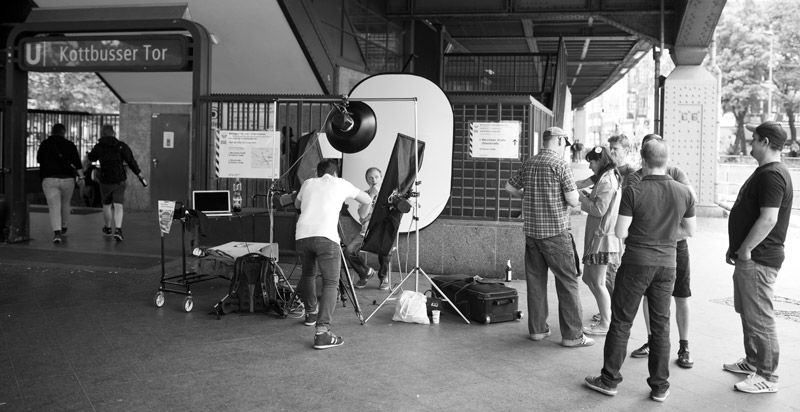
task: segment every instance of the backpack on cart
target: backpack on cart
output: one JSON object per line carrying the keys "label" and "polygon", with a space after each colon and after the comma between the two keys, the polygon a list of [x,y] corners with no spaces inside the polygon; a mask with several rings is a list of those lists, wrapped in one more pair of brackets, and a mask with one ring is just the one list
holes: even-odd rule
{"label": "backpack on cart", "polygon": [[273,262],[267,257],[258,253],[250,253],[236,258],[228,292],[214,307],[214,312],[218,315],[234,312],[243,313],[265,313],[272,310],[282,316],[286,315],[277,301],[277,287],[274,273],[271,266]]}

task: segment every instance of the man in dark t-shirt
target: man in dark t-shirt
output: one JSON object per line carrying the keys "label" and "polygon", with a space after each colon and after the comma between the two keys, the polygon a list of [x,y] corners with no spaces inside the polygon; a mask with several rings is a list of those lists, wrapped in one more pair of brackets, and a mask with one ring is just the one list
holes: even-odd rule
{"label": "man in dark t-shirt", "polygon": [[651,400],[663,402],[669,394],[668,367],[670,345],[669,340],[670,297],[672,293],[676,274],[676,248],[678,239],[692,236],[696,226],[695,201],[688,187],[675,181],[665,174],[669,151],[663,140],[657,139],[643,144],[641,153],[644,161],[643,178],[639,184],[628,187],[623,191],[615,233],[619,239],[625,239],[626,248],[618,272],[612,300],[612,318],[604,349],[604,363],[600,376],[588,376],[585,381],[590,388],[607,395],[616,395],[617,385],[623,380],[620,370],[625,358],[631,326],[639,307],[642,296],[647,296],[649,303],[651,337],[648,367],[651,376],[646,380],[651,388]]}
{"label": "man in dark t-shirt", "polygon": [[[692,368],[694,363],[689,350],[689,314],[690,310],[688,301],[691,296],[690,279],[690,259],[687,239],[679,239],[677,243],[676,256],[676,278],[672,295],[675,302],[675,316],[679,334],[679,345],[677,365],[683,368]],[[650,326],[648,302],[644,297],[642,307],[648,339],[642,346],[631,352],[631,358],[648,358],[650,347]],[[676,166],[667,166],[665,174],[677,182],[687,186],[696,202],[697,196],[689,181],[686,173]],[[643,172],[640,168],[638,171],[629,174],[627,179],[628,185],[637,185],[643,179]],[[658,134],[648,134],[642,140],[643,144],[653,138],[662,139]]]}
{"label": "man in dark t-shirt", "polygon": [[769,121],[758,126],[746,125],[747,129],[753,132],[751,155],[758,161],[758,167],[742,186],[730,213],[728,229],[729,237],[729,246],[726,256],[727,263],[735,265],[733,276],[734,286],[734,308],[741,316],[744,338],[745,357],[733,363],[723,365],[724,370],[749,375],[746,379],[734,385],[735,389],[749,393],[764,393],[777,392],[779,349],[772,299],[774,283],[784,259],[784,245],[791,213],[793,198],[793,189],[791,177],[787,168],[781,161],[781,152],[786,140],[786,134],[781,125],[775,122]]}

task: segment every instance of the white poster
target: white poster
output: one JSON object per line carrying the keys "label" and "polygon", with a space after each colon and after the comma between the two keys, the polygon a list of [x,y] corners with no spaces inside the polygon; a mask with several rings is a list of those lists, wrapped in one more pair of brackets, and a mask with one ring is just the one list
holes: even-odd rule
{"label": "white poster", "polygon": [[480,122],[471,122],[469,127],[470,139],[470,156],[473,158],[496,158],[519,159],[519,148],[521,133],[521,122],[517,121],[506,121],[504,122],[492,122],[488,123]]}
{"label": "white poster", "polygon": [[280,177],[280,133],[276,131],[269,131],[263,130],[253,131],[215,130],[216,174],[218,178],[250,178],[273,179]]}
{"label": "white poster", "polygon": [[175,201],[159,200],[158,201],[159,227],[162,235],[169,234],[174,216],[174,211],[176,203]]}

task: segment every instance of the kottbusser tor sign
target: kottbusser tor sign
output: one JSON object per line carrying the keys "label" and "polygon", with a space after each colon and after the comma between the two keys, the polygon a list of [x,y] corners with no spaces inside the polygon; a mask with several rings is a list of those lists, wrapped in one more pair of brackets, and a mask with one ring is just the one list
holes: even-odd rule
{"label": "kottbusser tor sign", "polygon": [[19,64],[23,70],[33,71],[80,72],[109,71],[186,71],[191,70],[187,37],[180,35],[160,35],[155,36],[70,37],[62,36],[39,37],[23,39],[20,43],[22,54]]}

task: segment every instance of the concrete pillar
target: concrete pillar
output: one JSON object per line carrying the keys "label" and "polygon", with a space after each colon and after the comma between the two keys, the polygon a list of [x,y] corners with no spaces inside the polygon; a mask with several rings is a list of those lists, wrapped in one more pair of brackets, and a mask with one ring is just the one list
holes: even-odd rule
{"label": "concrete pillar", "polygon": [[670,147],[670,163],[686,172],[698,195],[698,205],[697,214],[703,216],[722,216],[722,210],[715,203],[715,194],[717,147],[718,99],[716,80],[713,75],[700,65],[678,65],[665,81],[663,118],[664,126],[664,136]]}
{"label": "concrete pillar", "polygon": [[575,142],[580,142],[584,144],[584,146],[589,146],[587,140],[588,127],[587,120],[587,112],[585,107],[581,107],[574,110],[573,127],[573,136]]}

